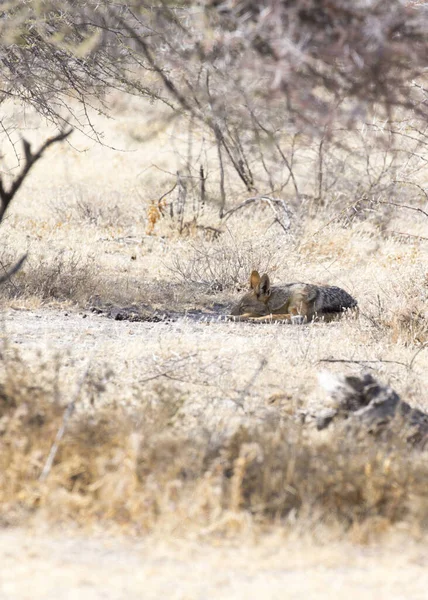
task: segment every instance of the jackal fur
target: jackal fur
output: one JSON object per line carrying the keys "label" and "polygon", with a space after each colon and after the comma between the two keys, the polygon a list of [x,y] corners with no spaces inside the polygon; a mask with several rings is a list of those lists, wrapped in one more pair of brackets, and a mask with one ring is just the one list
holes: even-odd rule
{"label": "jackal fur", "polygon": [[265,274],[261,276],[257,271],[252,271],[250,278],[250,289],[232,309],[230,314],[238,320],[247,320],[268,322],[274,320],[279,320],[291,323],[308,322],[318,317],[329,320],[338,316],[348,309],[356,309],[357,301],[347,292],[339,287],[333,286],[316,285],[303,283],[290,283],[271,287],[269,276]]}

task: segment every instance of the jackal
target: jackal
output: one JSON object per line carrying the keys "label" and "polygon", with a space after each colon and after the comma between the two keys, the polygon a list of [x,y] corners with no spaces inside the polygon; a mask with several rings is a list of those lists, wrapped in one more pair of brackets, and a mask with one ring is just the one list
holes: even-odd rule
{"label": "jackal", "polygon": [[238,317],[238,320],[260,321],[281,320],[291,323],[298,322],[307,322],[319,316],[326,320],[330,320],[341,314],[348,309],[353,309],[357,307],[357,302],[347,291],[335,286],[323,286],[301,283],[292,283],[271,287],[267,273],[260,277],[258,271],[252,271],[250,278],[250,291],[244,295],[240,301],[232,308],[231,315]]}

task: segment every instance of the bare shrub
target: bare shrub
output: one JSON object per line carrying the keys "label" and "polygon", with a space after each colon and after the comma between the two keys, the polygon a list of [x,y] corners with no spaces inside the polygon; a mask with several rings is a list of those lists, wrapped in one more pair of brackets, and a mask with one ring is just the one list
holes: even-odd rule
{"label": "bare shrub", "polygon": [[274,272],[283,259],[284,249],[275,244],[270,245],[263,239],[260,243],[249,241],[243,243],[233,242],[227,242],[223,239],[210,243],[191,243],[187,254],[173,256],[167,267],[179,281],[200,285],[212,291],[233,290],[239,290],[247,286],[249,275],[254,268],[264,272]]}
{"label": "bare shrub", "polygon": [[98,271],[95,260],[91,258],[84,259],[76,252],[67,253],[64,249],[51,259],[30,259],[26,262],[25,266],[14,280],[8,282],[1,287],[0,294],[6,298],[23,298],[34,296],[45,301],[71,301],[80,304],[86,304],[90,297],[102,290],[102,283],[98,275]]}
{"label": "bare shrub", "polygon": [[95,225],[105,224],[110,225],[114,224],[117,225],[119,213],[118,206],[100,205],[95,204],[89,200],[83,199],[79,199],[76,203],[75,209],[80,223],[86,222]]}
{"label": "bare shrub", "polygon": [[[254,143],[254,137],[250,134],[240,141],[241,160],[251,168],[252,185],[247,188],[237,174],[235,167],[224,160],[218,169],[214,168],[218,159],[205,149],[204,161],[198,153],[184,157],[176,150],[177,162],[193,175],[181,175],[164,186],[166,191],[149,205],[147,215],[148,221],[147,234],[156,231],[161,221],[169,223],[172,231],[185,235],[203,230],[206,222],[207,207],[218,210],[219,217],[214,226],[222,232],[239,208],[242,214],[253,215],[264,198],[271,209],[273,222],[280,225],[282,229],[295,228],[304,220],[319,216],[327,216],[335,219],[346,227],[355,222],[369,221],[384,234],[399,209],[413,212],[422,218],[427,196],[422,186],[418,182],[426,166],[425,149],[427,142],[427,130],[425,125],[401,115],[403,120],[386,123],[375,116],[370,124],[361,122],[354,131],[345,130],[338,125],[331,128],[334,135],[333,141],[326,133],[318,141],[300,135],[292,135],[283,127],[272,128],[261,148]],[[202,186],[197,184],[197,166],[204,169],[204,189],[209,190],[202,203]],[[267,110],[264,118],[267,124],[273,122],[276,117]],[[198,133],[193,132],[196,146]],[[290,222],[291,211],[295,218]]]}
{"label": "bare shrub", "polygon": [[73,185],[71,189],[65,190],[60,198],[50,202],[49,205],[50,212],[57,217],[62,222],[76,221],[80,224],[84,223],[99,227],[105,227],[116,226],[135,219],[135,215],[128,217],[120,204],[119,192],[114,192],[102,195],[94,193],[91,189],[83,186]]}
{"label": "bare shrub", "polygon": [[[426,145],[426,89],[423,82],[427,53],[426,28],[427,14],[423,4],[393,0],[385,4],[373,0],[348,3],[341,0],[322,2],[311,0],[252,1],[179,3],[171,9],[170,3],[112,2],[77,4],[68,0],[46,2],[42,10],[14,1],[3,10],[0,29],[5,35],[0,51],[3,63],[4,99],[13,96],[30,105],[52,122],[62,124],[65,118],[98,141],[104,141],[93,120],[93,110],[109,114],[106,92],[118,89],[165,105],[164,124],[184,114],[189,134],[188,150],[176,175],[176,199],[169,204],[179,231],[183,230],[186,207],[192,203],[197,214],[208,200],[207,184],[215,181],[217,192],[209,197],[222,218],[228,198],[240,187],[241,193],[278,195],[299,205],[305,194],[322,207],[329,197],[346,202],[372,201],[377,188],[392,188],[398,177],[387,183],[386,170],[398,168],[387,159],[380,173],[370,158],[364,165],[369,183],[358,189],[358,181],[342,189],[334,183],[345,164],[350,171],[356,153],[364,159],[364,144],[372,150],[383,147],[386,136],[400,134],[402,140],[420,139]],[[148,233],[155,227],[163,206],[156,199],[149,208]],[[352,128],[365,138],[356,151],[353,137],[347,136]],[[411,151],[405,160],[409,168],[423,153]],[[298,160],[309,163],[309,170],[299,177]],[[332,140],[336,150],[347,149],[345,160],[332,152]],[[378,132],[369,139],[364,133],[374,125]],[[75,99],[83,105],[81,112],[72,106]],[[207,143],[196,143],[201,132]],[[395,156],[408,150],[395,147]],[[229,171],[235,173],[233,185],[229,179]],[[307,152],[312,137],[317,143]],[[215,157],[207,162],[208,151]],[[314,181],[308,187],[309,175]]]}
{"label": "bare shrub", "polygon": [[[6,41],[1,47],[6,95],[14,95],[33,105],[52,121],[63,121],[62,109],[75,96],[84,106],[83,114],[72,115],[78,127],[91,123],[88,109],[95,104],[99,110],[107,110],[103,94],[110,88],[130,91],[136,95],[160,99],[159,87],[164,90],[166,103],[174,103],[197,120],[204,120],[213,132],[221,153],[231,159],[248,190],[252,185],[251,168],[240,152],[244,122],[256,123],[260,115],[258,102],[253,104],[251,97],[287,112],[301,129],[324,131],[338,118],[348,129],[374,106],[389,118],[396,107],[412,108],[425,116],[424,87],[414,85],[426,67],[427,43],[425,38],[426,16],[424,6],[392,0],[387,5],[372,1],[348,3],[337,0],[328,3],[302,0],[266,1],[262,3],[249,0],[228,3],[207,0],[202,7],[204,18],[200,18],[201,6],[191,2],[178,3],[173,11],[167,1],[148,5],[143,2],[117,4],[109,1],[99,4],[78,5],[68,0],[47,2],[42,10],[13,1],[5,8],[0,25]],[[234,108],[230,97],[240,97]],[[134,77],[136,66],[143,76]]]}
{"label": "bare shrub", "polygon": [[419,269],[415,272],[407,271],[398,279],[391,283],[391,288],[384,291],[382,298],[373,299],[368,314],[377,324],[385,329],[393,342],[416,346],[425,345],[428,341],[428,314],[426,305],[428,296],[428,280],[426,275]]}

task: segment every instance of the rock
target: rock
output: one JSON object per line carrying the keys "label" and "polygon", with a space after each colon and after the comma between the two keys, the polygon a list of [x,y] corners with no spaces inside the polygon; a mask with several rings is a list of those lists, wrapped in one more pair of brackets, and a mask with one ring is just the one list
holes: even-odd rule
{"label": "rock", "polygon": [[346,420],[348,427],[356,427],[365,429],[367,433],[384,436],[394,431],[405,438],[408,443],[424,447],[428,440],[428,414],[411,406],[400,398],[398,394],[389,386],[382,385],[369,373],[361,377],[355,376],[342,377],[323,372],[320,376],[320,383],[327,391],[335,403],[335,407],[329,411],[318,414],[316,420],[318,430],[324,429],[337,419]]}

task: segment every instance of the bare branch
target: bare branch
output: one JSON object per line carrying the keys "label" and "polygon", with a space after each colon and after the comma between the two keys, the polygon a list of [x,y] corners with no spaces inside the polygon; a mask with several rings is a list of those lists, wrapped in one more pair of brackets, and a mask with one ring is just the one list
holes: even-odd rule
{"label": "bare branch", "polygon": [[77,383],[76,389],[72,399],[65,409],[61,423],[43,468],[39,477],[39,481],[45,481],[50,472],[62,439],[65,433],[70,419],[75,409],[76,403],[80,395],[81,390],[88,375],[91,362],[89,359],[86,366]]}
{"label": "bare branch", "polygon": [[73,129],[70,128],[61,132],[55,136],[47,139],[35,153],[32,152],[30,144],[27,140],[23,139],[23,143],[25,158],[25,162],[19,174],[13,181],[8,192],[5,188],[2,180],[0,176],[0,198],[1,202],[0,211],[0,223],[3,218],[6,211],[11,201],[19,189],[33,165],[39,160],[47,148],[53,144],[64,140],[72,133]]}
{"label": "bare branch", "polygon": [[428,213],[420,208],[418,207],[413,207],[408,205],[400,204],[395,202],[387,201],[378,201],[378,204],[385,205],[395,206],[396,207],[410,210],[421,213],[427,217],[428,217]]}
{"label": "bare branch", "polygon": [[426,241],[428,241],[428,237],[415,234],[405,233],[407,232],[401,232],[394,230],[389,230],[386,232],[390,233],[394,233],[393,234],[405,237],[409,237],[418,239]]}
{"label": "bare branch", "polygon": [[223,222],[225,222],[235,213],[243,208],[255,203],[262,202],[268,204],[275,216],[275,222],[278,222],[284,231],[288,231],[290,227],[290,212],[285,204],[284,200],[267,196],[259,196],[255,197],[249,198],[237,206],[227,211],[223,215]]}
{"label": "bare branch", "polygon": [[21,267],[25,261],[27,257],[27,254],[24,254],[13,267],[6,271],[5,269],[5,274],[1,275],[0,278],[0,284],[2,284],[9,280]]}

